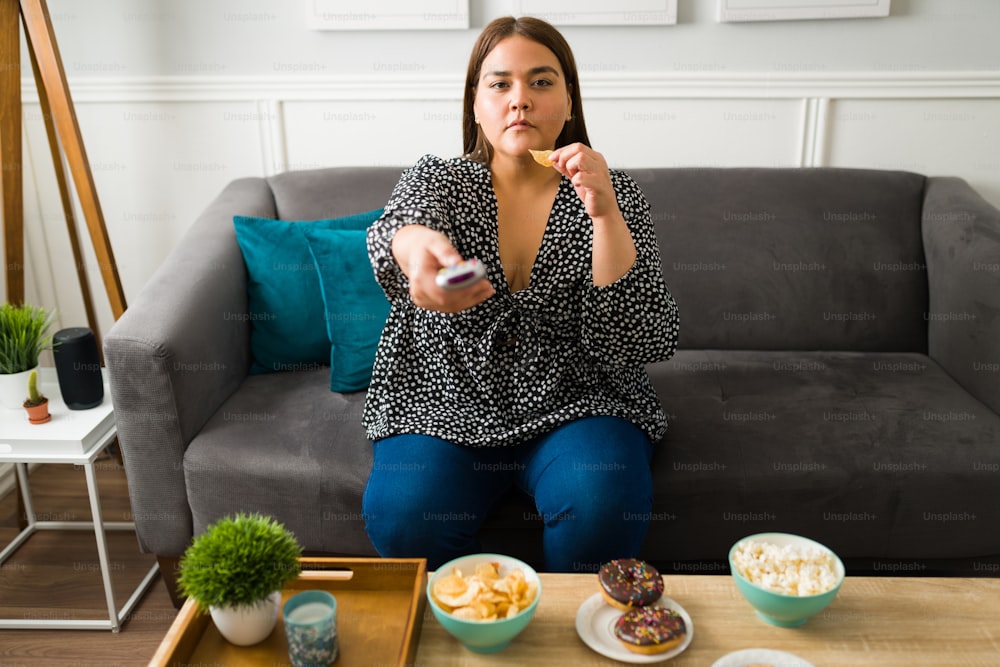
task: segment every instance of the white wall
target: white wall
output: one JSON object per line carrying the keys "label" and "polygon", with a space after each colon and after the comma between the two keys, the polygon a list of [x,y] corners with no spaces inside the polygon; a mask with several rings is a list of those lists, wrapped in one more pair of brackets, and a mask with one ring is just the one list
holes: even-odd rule
{"label": "white wall", "polygon": [[[459,154],[461,89],[469,48],[487,20],[520,8],[519,0],[470,0],[472,29],[464,30],[342,32],[306,30],[306,0],[49,0],[49,6],[127,299],[133,299],[194,218],[228,181],[242,176],[327,165],[411,164],[423,153]],[[697,165],[865,166],[964,176],[996,205],[1000,202],[1000,5],[994,0],[892,0],[891,17],[880,19],[717,24],[714,0],[680,0],[677,26],[565,27],[564,32],[577,54],[591,140],[613,165],[624,167]],[[32,79],[24,70],[28,299],[59,311],[62,326],[86,325]],[[112,321],[93,256],[87,260],[103,331]]]}

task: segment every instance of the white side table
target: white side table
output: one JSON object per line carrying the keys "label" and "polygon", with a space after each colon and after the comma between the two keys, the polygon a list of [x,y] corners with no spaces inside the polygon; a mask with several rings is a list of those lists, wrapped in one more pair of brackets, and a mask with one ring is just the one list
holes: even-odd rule
{"label": "white side table", "polygon": [[[29,424],[25,411],[0,408],[0,463],[11,463],[15,465],[28,525],[0,552],[0,566],[26,541],[38,530],[94,530],[109,619],[77,619],[55,620],[0,619],[0,629],[86,629],[119,631],[122,624],[142,597],[156,576],[158,568],[155,562],[121,610],[117,609],[113,594],[105,530],[134,530],[134,522],[104,522],[97,487],[94,462],[115,438],[116,424],[106,376],[104,402],[89,410],[69,410],[62,400],[54,368],[42,368],[39,373],[43,394],[49,398],[50,422],[40,425]],[[32,503],[27,466],[32,463],[56,463],[77,465],[84,467],[93,521],[37,521]]]}

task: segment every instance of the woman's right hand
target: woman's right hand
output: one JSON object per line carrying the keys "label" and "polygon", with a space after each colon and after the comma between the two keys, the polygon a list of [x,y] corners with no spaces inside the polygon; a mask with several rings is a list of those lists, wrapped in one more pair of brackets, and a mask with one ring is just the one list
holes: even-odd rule
{"label": "woman's right hand", "polygon": [[470,286],[455,290],[446,290],[436,284],[438,270],[464,261],[445,235],[419,224],[409,224],[399,229],[392,239],[392,253],[397,263],[408,279],[410,296],[416,306],[429,310],[452,313],[468,309],[490,298],[496,292],[488,279],[481,280]]}

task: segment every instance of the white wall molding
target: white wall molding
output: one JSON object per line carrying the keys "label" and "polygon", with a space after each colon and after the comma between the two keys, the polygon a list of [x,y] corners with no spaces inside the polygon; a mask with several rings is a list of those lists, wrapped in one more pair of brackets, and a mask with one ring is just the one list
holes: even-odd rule
{"label": "white wall molding", "polygon": [[800,130],[800,152],[799,167],[814,166],[822,164],[823,144],[827,129],[826,121],[829,104],[829,98],[816,98],[808,97],[803,100],[802,120]]}
{"label": "white wall molding", "polygon": [[[1000,99],[1000,73],[989,71],[869,71],[859,72],[797,71],[745,72],[705,71],[583,72],[582,81],[585,99],[596,101],[743,100],[795,101],[801,104],[801,119],[797,130],[798,152],[793,163],[803,167],[825,165],[830,127],[830,105],[843,100],[897,100]],[[250,110],[230,113],[230,119],[256,124],[261,148],[261,173],[272,174],[299,164],[289,158],[288,133],[285,116],[285,105],[299,103],[347,104],[432,102],[452,104],[456,110],[461,102],[463,81],[453,74],[387,73],[378,75],[228,76],[78,77],[68,82],[77,105],[97,104],[136,105],[154,104],[247,103]],[[38,103],[33,79],[22,81],[22,95],[26,104]],[[460,126],[456,112],[454,127]]]}
{"label": "white wall molding", "polygon": [[675,72],[671,73],[623,74],[582,79],[585,95],[604,98],[783,98],[921,98],[1000,97],[1000,72],[909,72],[905,73],[857,72],[778,72],[714,73]]}
{"label": "white wall molding", "polygon": [[[994,71],[846,72],[664,72],[583,73],[581,80],[586,99],[753,98],[1000,98],[1000,73]],[[68,81],[75,103],[107,102],[292,101],[385,100],[460,100],[464,83],[460,77],[442,74],[285,76],[168,76],[146,77],[78,77]],[[23,79],[22,93],[25,103],[38,103],[33,79]]]}

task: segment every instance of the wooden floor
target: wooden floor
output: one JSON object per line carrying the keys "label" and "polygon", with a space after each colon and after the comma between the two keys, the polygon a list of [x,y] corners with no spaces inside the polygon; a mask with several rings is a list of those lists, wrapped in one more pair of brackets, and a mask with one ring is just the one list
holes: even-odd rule
{"label": "wooden floor", "polygon": [[[65,532],[43,531],[36,533],[0,567],[0,617],[11,619],[74,618],[108,619],[94,534],[91,530]],[[117,634],[107,630],[0,630],[0,665],[60,667],[90,665],[114,666],[147,665],[177,613],[159,576]],[[45,464],[31,472],[32,497],[39,520],[70,521],[91,519],[84,470],[77,466]],[[108,531],[108,547],[115,598],[121,608],[154,562],[152,555],[140,553],[134,531]],[[106,521],[131,521],[124,469],[114,457],[105,457],[95,462],[103,515]],[[18,532],[16,499],[13,492],[0,499],[0,547],[5,546]]]}

